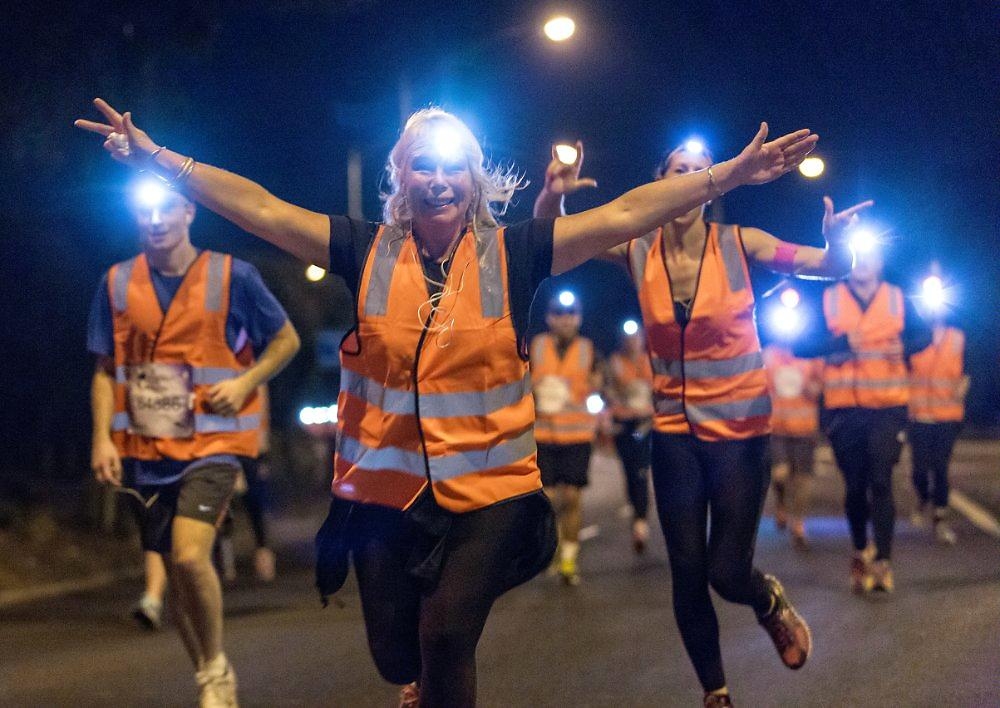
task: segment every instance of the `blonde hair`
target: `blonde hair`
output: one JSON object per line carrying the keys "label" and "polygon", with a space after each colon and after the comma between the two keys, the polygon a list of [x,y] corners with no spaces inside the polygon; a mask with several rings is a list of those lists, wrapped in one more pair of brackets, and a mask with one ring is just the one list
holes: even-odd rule
{"label": "blonde hair", "polygon": [[416,145],[431,142],[435,127],[445,126],[459,136],[461,153],[465,156],[474,183],[474,194],[466,219],[473,229],[498,226],[497,217],[503,214],[516,191],[527,186],[528,182],[511,166],[505,167],[486,163],[481,146],[467,126],[454,115],[438,108],[428,108],[417,111],[408,119],[400,136],[390,153],[386,166],[391,191],[382,193],[384,223],[407,228],[412,215],[402,190],[402,175],[408,167],[408,161]]}

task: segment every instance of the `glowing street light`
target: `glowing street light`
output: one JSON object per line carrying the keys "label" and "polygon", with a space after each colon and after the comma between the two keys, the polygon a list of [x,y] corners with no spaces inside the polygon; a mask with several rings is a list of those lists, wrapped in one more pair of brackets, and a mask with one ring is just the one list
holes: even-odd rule
{"label": "glowing street light", "polygon": [[323,279],[326,274],[326,270],[316,265],[309,265],[305,271],[305,277],[310,282],[317,282]]}
{"label": "glowing street light", "polygon": [[637,334],[639,327],[638,323],[634,320],[630,319],[623,323],[622,329],[625,335],[631,336]]}
{"label": "glowing street light", "polygon": [[572,37],[575,32],[575,22],[570,18],[566,16],[557,16],[550,19],[544,24],[543,29],[544,33],[548,39],[554,42],[562,42]]}
{"label": "glowing street light", "polygon": [[578,153],[576,147],[568,144],[558,144],[555,146],[556,158],[562,163],[568,165],[572,165],[577,161]]}
{"label": "glowing street light", "polygon": [[822,175],[825,169],[825,164],[821,157],[816,156],[812,156],[804,159],[798,168],[801,174],[807,178],[814,179]]}

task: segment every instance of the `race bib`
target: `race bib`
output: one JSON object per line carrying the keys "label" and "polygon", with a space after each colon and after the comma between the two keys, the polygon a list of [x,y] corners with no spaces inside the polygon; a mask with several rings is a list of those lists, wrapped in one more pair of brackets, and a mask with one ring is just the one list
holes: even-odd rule
{"label": "race bib", "polygon": [[570,391],[568,382],[560,377],[550,375],[541,378],[535,385],[534,390],[536,411],[541,414],[550,415],[562,412],[566,407],[570,398]]}
{"label": "race bib", "polygon": [[130,421],[130,433],[147,437],[166,439],[175,438],[191,438],[194,434],[194,398],[191,366],[183,364],[169,364],[148,362],[127,367],[127,404]]}
{"label": "race bib", "polygon": [[795,367],[789,366],[783,366],[778,368],[774,373],[774,382],[775,394],[781,398],[795,398],[801,395],[804,390],[805,380],[802,371]]}

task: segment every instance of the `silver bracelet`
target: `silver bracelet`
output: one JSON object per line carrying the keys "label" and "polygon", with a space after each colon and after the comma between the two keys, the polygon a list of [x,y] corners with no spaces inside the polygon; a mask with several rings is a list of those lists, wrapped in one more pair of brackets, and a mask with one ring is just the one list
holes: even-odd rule
{"label": "silver bracelet", "polygon": [[713,191],[717,194],[714,198],[718,198],[726,194],[720,190],[717,183],[712,170],[712,166],[707,167],[707,171],[709,182],[709,188],[710,192]]}

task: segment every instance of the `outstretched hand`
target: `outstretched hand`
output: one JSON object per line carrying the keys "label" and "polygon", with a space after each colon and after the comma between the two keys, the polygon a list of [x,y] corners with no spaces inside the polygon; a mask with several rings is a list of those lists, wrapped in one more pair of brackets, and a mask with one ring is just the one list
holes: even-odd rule
{"label": "outstretched hand", "polygon": [[556,146],[552,146],[552,159],[546,169],[544,185],[544,189],[554,194],[563,195],[571,194],[583,188],[593,188],[597,186],[597,182],[592,178],[581,178],[580,174],[583,160],[583,149],[582,142],[578,140],[575,144],[576,158],[572,163],[565,163],[557,157]]}
{"label": "outstretched hand", "polygon": [[95,98],[93,104],[101,112],[107,122],[102,123],[80,118],[74,122],[75,127],[98,134],[105,138],[103,148],[117,161],[134,166],[141,166],[158,146],[145,132],[136,127],[132,121],[130,112],[120,113],[101,98]]}
{"label": "outstretched hand", "polygon": [[765,142],[768,135],[768,127],[766,122],[762,122],[759,131],[753,139],[733,161],[738,184],[763,184],[774,180],[797,167],[814,148],[819,138],[808,129],[799,130],[788,134],[769,142]]}
{"label": "outstretched hand", "polygon": [[867,200],[839,212],[835,212],[832,199],[828,196],[823,196],[824,214],[822,224],[822,232],[828,242],[840,242],[846,238],[846,231],[859,220],[858,213],[874,205],[874,200]]}

